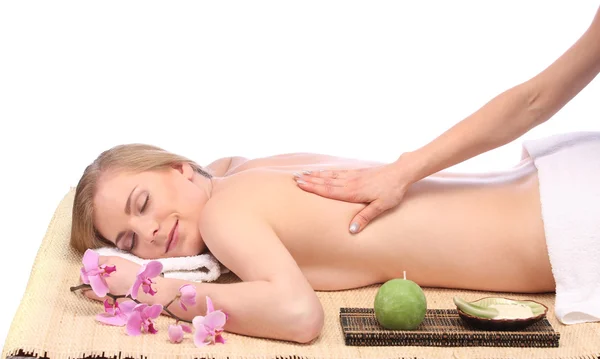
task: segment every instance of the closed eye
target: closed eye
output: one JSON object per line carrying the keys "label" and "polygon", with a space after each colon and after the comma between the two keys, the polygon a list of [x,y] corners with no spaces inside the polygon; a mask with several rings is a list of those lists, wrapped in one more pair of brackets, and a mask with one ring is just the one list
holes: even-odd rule
{"label": "closed eye", "polygon": [[145,200],[140,210],[140,213],[143,213],[147,206],[149,201],[149,195],[147,195]]}
{"label": "closed eye", "polygon": [[136,234],[134,233],[132,234],[131,245],[129,249],[129,252],[133,252],[134,248],[135,250],[136,241],[137,243]]}
{"label": "closed eye", "polygon": [[[132,253],[135,248],[137,243],[137,236],[135,232],[133,232],[131,236],[130,243],[128,251]],[[146,210],[149,203],[149,195],[147,195],[142,206],[140,210],[140,213],[142,213]]]}

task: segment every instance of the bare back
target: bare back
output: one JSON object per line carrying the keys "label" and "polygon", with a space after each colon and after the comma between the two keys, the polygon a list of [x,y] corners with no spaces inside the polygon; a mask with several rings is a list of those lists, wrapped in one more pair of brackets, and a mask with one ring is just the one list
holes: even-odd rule
{"label": "bare back", "polygon": [[257,213],[268,221],[315,290],[339,290],[379,283],[402,275],[403,271],[413,280],[423,286],[460,288],[482,290],[521,292],[554,291],[554,283],[547,254],[541,216],[537,176],[534,166],[526,163],[503,173],[484,175],[432,176],[413,185],[400,206],[379,217],[358,235],[352,235],[347,228],[350,220],[364,205],[328,199],[300,190],[293,179],[293,172],[303,170],[317,170],[321,168],[356,168],[375,165],[378,163],[307,154],[292,154],[248,161],[232,169],[227,176],[216,181],[213,200],[230,202],[231,207],[244,202],[247,210]]}

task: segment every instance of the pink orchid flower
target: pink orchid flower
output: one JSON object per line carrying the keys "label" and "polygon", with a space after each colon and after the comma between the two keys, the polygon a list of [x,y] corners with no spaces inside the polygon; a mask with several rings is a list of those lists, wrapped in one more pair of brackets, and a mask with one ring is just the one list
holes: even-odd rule
{"label": "pink orchid flower", "polygon": [[83,262],[83,268],[81,268],[81,279],[83,283],[90,285],[94,293],[99,297],[105,297],[109,290],[105,278],[109,276],[112,272],[116,271],[116,266],[99,265],[99,254],[89,248],[84,254],[82,262]]}
{"label": "pink orchid flower", "polygon": [[194,342],[197,347],[201,347],[210,344],[219,343],[224,344],[225,340],[222,335],[223,327],[227,320],[227,315],[220,310],[214,310],[212,301],[207,295],[206,299],[207,303],[207,311],[206,316],[195,316],[192,322],[195,329]]}
{"label": "pink orchid flower", "polygon": [[184,332],[188,333],[192,333],[192,329],[188,325],[182,324],[171,324],[168,329],[168,333],[169,339],[171,343],[179,343],[183,340],[184,334]]}
{"label": "pink orchid flower", "polygon": [[109,303],[108,299],[104,301],[105,312],[97,315],[96,318],[99,322],[109,325],[118,326],[124,326],[127,322],[129,316],[132,312],[137,303],[131,300],[125,301],[119,304],[116,300],[113,305]]}
{"label": "pink orchid flower", "polygon": [[144,292],[154,296],[157,292],[150,286],[155,283],[151,279],[159,275],[162,271],[163,267],[162,263],[156,261],[152,261],[143,265],[138,273],[135,281],[133,285],[130,289],[128,293],[132,299],[137,299],[138,292],[141,285]]}
{"label": "pink orchid flower", "polygon": [[185,284],[187,285],[184,285],[179,288],[180,296],[179,303],[182,309],[187,311],[187,309],[186,304],[192,306],[196,305],[196,288],[194,285],[190,284]]}
{"label": "pink orchid flower", "polygon": [[163,305],[157,304],[150,306],[144,303],[135,306],[132,311],[127,320],[126,329],[128,335],[137,336],[145,332],[153,334],[157,333],[157,330],[155,329],[153,320],[159,317],[163,309]]}

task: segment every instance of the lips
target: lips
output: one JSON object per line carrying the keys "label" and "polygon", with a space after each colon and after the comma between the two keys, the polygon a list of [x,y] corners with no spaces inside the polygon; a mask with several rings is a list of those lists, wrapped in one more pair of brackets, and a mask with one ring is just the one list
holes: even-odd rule
{"label": "lips", "polygon": [[175,245],[178,239],[178,230],[177,232],[178,226],[178,220],[177,220],[174,225],[169,234],[165,252],[166,254],[171,248],[171,247]]}

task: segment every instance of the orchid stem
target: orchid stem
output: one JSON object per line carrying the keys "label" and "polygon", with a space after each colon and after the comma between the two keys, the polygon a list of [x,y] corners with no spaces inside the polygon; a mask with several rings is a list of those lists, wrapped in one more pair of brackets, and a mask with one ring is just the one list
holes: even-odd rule
{"label": "orchid stem", "polygon": [[167,308],[175,301],[177,297],[176,297],[172,299],[169,303],[164,306],[166,308]]}
{"label": "orchid stem", "polygon": [[[179,321],[188,323],[192,324],[192,321],[186,320],[179,317],[170,311],[168,308],[175,300],[176,298],[172,299],[167,305],[163,307],[163,310],[173,318]],[[114,295],[110,293],[106,295],[115,301],[122,298],[129,298],[138,304],[142,303],[136,299],[131,298],[129,295]],[[91,285],[87,284],[81,284],[81,285],[70,287],[70,291],[73,292],[82,289],[91,289]]]}
{"label": "orchid stem", "polygon": [[178,297],[174,297],[169,303],[163,307],[163,310],[172,317],[177,320],[192,324],[192,321],[182,319],[171,312],[168,308],[177,298]]}
{"label": "orchid stem", "polygon": [[172,313],[167,307],[163,307],[163,310],[173,318],[177,320],[178,321],[185,322],[191,324],[192,324],[192,321],[186,320],[179,317]]}
{"label": "orchid stem", "polygon": [[88,284],[80,284],[82,285],[71,287],[70,286],[70,291],[73,292],[80,289],[86,288],[90,288],[92,287]]}
{"label": "orchid stem", "polygon": [[110,293],[107,293],[107,295],[115,301],[118,299],[127,298],[131,299],[132,300],[138,304],[141,304],[141,302],[136,299],[134,299],[127,295],[114,295]]}

